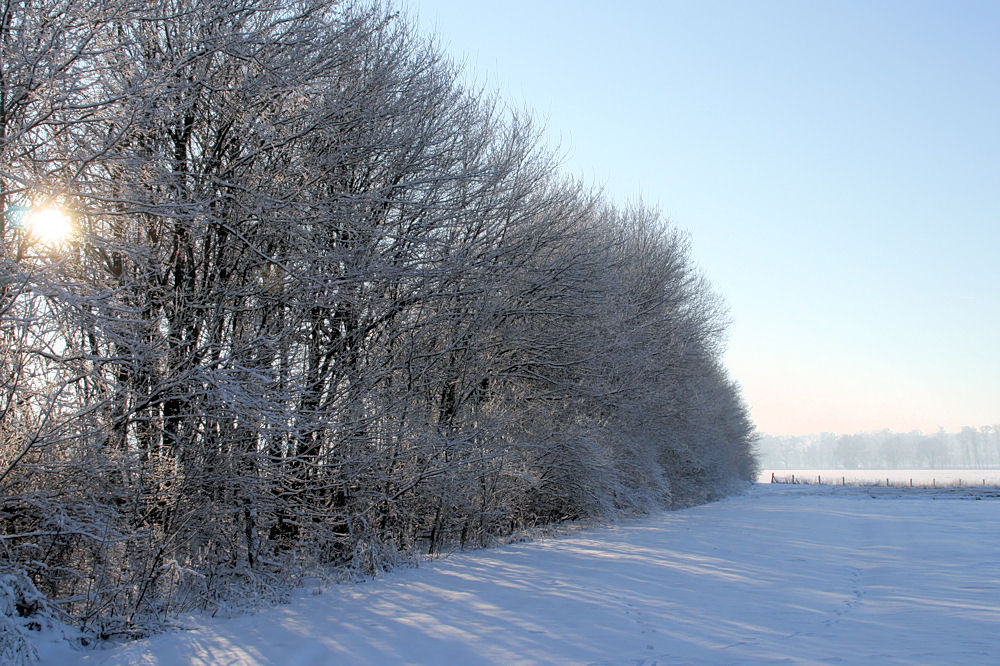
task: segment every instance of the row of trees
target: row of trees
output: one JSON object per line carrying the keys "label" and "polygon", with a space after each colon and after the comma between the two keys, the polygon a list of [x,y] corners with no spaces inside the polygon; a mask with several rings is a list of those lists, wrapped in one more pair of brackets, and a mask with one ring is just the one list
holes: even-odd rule
{"label": "row of trees", "polygon": [[[689,260],[685,239],[643,206],[620,208],[560,174],[529,119],[462,85],[455,67],[387,6],[318,0],[0,0],[0,539],[2,566],[28,578],[59,611],[101,634],[140,632],[170,612],[273,591],[303,566],[330,565],[377,571],[402,551],[483,544],[528,525],[706,501],[754,476],[751,426],[736,389],[718,362],[723,321],[716,301]],[[70,211],[77,233],[63,244],[43,244],[16,213],[48,202]]]}
{"label": "row of trees", "polygon": [[900,433],[887,430],[844,435],[830,433],[802,436],[761,436],[758,443],[759,462],[762,467],[769,469],[1000,469],[1000,424],[975,428],[967,426],[952,434],[943,430],[929,434],[918,431]]}

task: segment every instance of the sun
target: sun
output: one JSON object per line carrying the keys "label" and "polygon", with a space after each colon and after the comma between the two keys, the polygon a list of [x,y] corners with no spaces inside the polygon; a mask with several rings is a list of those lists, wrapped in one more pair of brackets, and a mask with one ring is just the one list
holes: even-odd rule
{"label": "sun", "polygon": [[42,243],[49,245],[57,245],[68,239],[73,231],[72,219],[56,205],[48,205],[34,210],[28,215],[26,222],[32,236]]}

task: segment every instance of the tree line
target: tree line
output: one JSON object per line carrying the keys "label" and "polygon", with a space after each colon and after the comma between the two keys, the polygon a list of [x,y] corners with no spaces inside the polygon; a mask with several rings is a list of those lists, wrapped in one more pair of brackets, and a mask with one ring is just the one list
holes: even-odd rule
{"label": "tree line", "polygon": [[[239,597],[273,596],[309,566],[376,572],[407,552],[483,545],[535,524],[694,504],[720,496],[754,476],[753,430],[737,389],[719,362],[725,319],[718,300],[690,260],[686,238],[646,206],[619,206],[563,174],[530,117],[463,83],[459,69],[388,4],[308,0],[0,0],[0,563],[7,580],[37,591],[49,609],[103,636],[140,634],[177,611],[239,603]],[[32,207],[56,204],[72,218],[75,234],[62,242],[43,242],[27,223]]]}
{"label": "tree line", "polygon": [[920,431],[903,433],[887,430],[844,435],[829,433],[801,436],[783,436],[761,435],[758,442],[758,453],[761,467],[767,469],[1000,469],[1000,425],[976,427],[965,426],[956,432],[947,432],[942,429],[935,433],[926,434]]}

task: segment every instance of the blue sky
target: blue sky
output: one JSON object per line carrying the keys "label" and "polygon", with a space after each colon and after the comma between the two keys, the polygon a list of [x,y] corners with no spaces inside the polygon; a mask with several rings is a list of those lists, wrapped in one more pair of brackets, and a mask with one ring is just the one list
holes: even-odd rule
{"label": "blue sky", "polygon": [[639,197],[691,235],[694,258],[728,303],[732,322],[726,361],[762,431],[779,434],[890,429],[931,431],[1000,422],[1000,2],[914,0],[725,2],[717,1],[509,1],[482,4],[447,0],[412,0],[404,5],[476,81],[498,90],[510,104],[530,109],[546,127],[550,143],[566,152],[565,170],[605,187],[609,197],[622,202]]}

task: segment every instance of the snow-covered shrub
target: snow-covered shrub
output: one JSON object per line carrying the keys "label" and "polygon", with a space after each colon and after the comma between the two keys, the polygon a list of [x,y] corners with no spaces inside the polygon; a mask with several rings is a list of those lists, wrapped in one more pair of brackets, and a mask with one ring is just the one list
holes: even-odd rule
{"label": "snow-covered shrub", "polygon": [[29,664],[36,662],[38,655],[32,639],[32,632],[39,632],[45,629],[51,629],[58,624],[47,600],[23,572],[9,570],[0,570],[0,663],[12,665]]}

